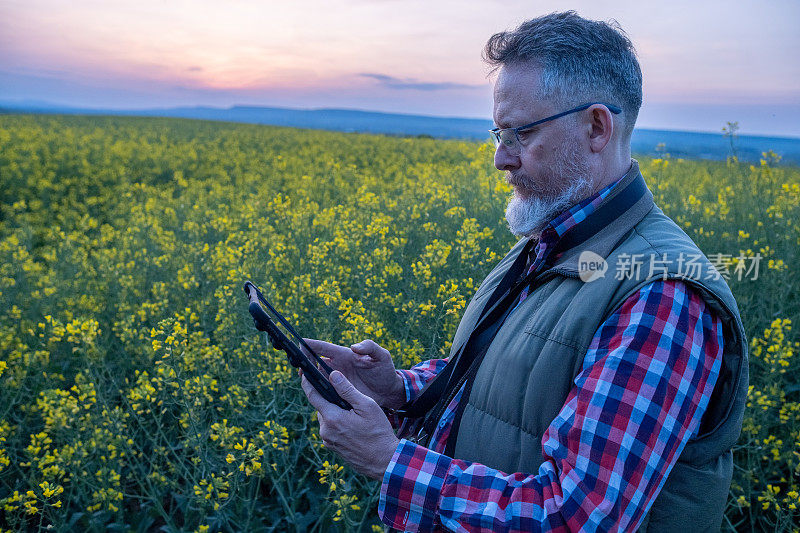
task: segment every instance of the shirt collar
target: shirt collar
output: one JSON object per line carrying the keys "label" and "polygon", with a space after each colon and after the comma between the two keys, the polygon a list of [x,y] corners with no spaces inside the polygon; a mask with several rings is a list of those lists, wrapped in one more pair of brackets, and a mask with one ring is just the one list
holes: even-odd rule
{"label": "shirt collar", "polygon": [[608,196],[617,188],[627,173],[592,195],[584,199],[561,213],[550,221],[542,232],[540,242],[544,242],[550,245],[556,242],[569,230],[592,214],[603,201]]}

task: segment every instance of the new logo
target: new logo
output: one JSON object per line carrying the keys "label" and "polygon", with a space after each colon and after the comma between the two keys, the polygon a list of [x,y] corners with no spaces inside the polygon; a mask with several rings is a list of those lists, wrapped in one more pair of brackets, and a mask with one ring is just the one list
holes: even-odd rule
{"label": "new logo", "polygon": [[585,282],[590,282],[604,277],[608,269],[608,265],[605,259],[599,255],[591,251],[586,250],[581,253],[578,259],[578,270],[580,279]]}

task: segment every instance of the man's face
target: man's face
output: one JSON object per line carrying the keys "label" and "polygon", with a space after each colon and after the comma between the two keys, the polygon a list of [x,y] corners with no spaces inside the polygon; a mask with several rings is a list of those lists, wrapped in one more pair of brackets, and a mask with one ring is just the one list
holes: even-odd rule
{"label": "man's face", "polygon": [[[496,168],[507,172],[506,179],[514,189],[506,214],[512,233],[519,235],[536,235],[549,220],[568,207],[588,195],[591,189],[591,179],[587,162],[588,147],[580,141],[578,121],[575,115],[569,115],[542,124],[519,135],[522,145],[519,155],[513,155],[501,144],[496,150],[494,160]],[[552,103],[537,98],[540,76],[540,69],[526,65],[509,65],[501,68],[494,90],[494,121],[499,128],[517,127],[563,111]]]}

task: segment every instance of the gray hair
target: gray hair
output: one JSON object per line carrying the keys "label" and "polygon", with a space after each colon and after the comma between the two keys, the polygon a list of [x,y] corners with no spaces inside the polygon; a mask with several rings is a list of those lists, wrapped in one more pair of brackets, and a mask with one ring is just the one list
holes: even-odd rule
{"label": "gray hair", "polygon": [[632,43],[616,21],[605,22],[583,19],[574,10],[560,13],[553,13],[524,22],[516,30],[497,33],[490,37],[483,52],[483,59],[494,67],[493,71],[505,65],[530,62],[543,69],[539,97],[552,100],[561,105],[578,105],[594,101],[600,101],[622,107],[623,138],[630,138],[642,101],[642,74]]}

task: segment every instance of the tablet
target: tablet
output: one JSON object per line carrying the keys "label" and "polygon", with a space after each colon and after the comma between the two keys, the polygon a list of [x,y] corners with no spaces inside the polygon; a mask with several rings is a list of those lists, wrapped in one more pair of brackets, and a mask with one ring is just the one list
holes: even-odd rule
{"label": "tablet", "polygon": [[244,283],[244,289],[249,301],[249,311],[254,321],[256,329],[266,332],[274,348],[285,352],[291,365],[302,370],[306,378],[317,391],[328,401],[335,404],[344,409],[351,410],[352,406],[345,400],[340,397],[327,377],[333,371],[308,345],[289,323],[267,300],[258,288],[249,280]]}

